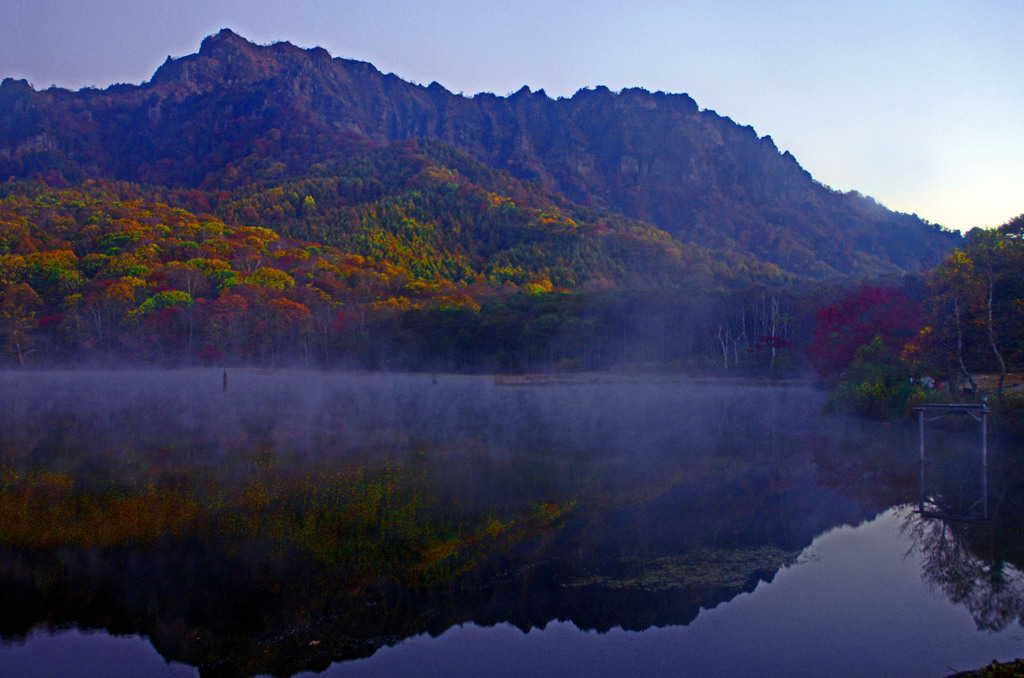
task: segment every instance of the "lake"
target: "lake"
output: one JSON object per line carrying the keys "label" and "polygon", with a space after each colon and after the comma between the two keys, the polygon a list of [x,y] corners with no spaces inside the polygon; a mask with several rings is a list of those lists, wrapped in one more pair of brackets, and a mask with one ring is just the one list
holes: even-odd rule
{"label": "lake", "polygon": [[978,422],[956,415],[926,425],[927,464],[918,465],[918,428],[822,415],[823,393],[807,385],[604,375],[499,380],[489,377],[228,370],[196,370],[0,372],[3,423],[0,439],[0,675],[335,676],[448,675],[938,676],[1024,655],[1024,496],[1020,454],[990,433],[984,478]]}

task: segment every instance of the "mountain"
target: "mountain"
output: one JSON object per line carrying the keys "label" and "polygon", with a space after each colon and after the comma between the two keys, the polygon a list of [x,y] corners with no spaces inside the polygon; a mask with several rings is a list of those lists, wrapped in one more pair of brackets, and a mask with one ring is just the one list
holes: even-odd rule
{"label": "mountain", "polygon": [[312,177],[336,177],[367,153],[409,139],[432,139],[514,179],[539,183],[543,190],[581,208],[644,222],[668,233],[682,243],[754,257],[792,273],[817,278],[843,274],[873,274],[914,270],[934,263],[961,238],[911,215],[895,213],[856,193],[838,193],[814,181],[790,153],[780,153],[772,140],[698,105],[687,95],[628,89],[616,94],[601,86],[558,99],[524,88],[509,96],[453,94],[435,82],[425,88],[382,73],[369,63],[331,57],[323,48],[301,49],[285,42],[260,47],[226,29],[204,40],[198,53],[164,62],[148,83],[71,91],[55,88],[37,92],[25,82],[6,79],[0,87],[0,177],[41,178],[55,184],[102,178],[217,194],[250,186],[271,186]]}

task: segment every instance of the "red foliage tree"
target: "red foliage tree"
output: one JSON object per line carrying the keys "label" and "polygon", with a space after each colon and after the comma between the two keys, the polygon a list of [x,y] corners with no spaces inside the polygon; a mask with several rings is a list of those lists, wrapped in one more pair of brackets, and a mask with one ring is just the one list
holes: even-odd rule
{"label": "red foliage tree", "polygon": [[908,300],[900,288],[863,285],[838,302],[817,309],[813,341],[807,352],[809,360],[816,371],[822,376],[828,377],[844,370],[852,362],[857,348],[870,342],[876,337],[880,337],[896,353],[923,327],[923,320],[919,308]]}

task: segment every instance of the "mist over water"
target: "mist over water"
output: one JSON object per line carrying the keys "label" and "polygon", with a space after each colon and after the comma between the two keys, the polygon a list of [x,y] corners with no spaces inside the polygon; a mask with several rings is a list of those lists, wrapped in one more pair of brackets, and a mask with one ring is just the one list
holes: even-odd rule
{"label": "mist over water", "polygon": [[617,379],[605,377],[532,386],[500,385],[493,378],[420,375],[344,374],[308,371],[230,370],[224,389],[221,370],[200,369],[175,371],[0,372],[5,439],[34,441],[51,454],[67,453],[81,462],[91,457],[117,459],[119,449],[161,447],[199,463],[263,445],[289,464],[360,461],[369,453],[377,463],[398,447],[444,448],[444,454],[480,454],[504,460],[514,453],[540,452],[560,456],[583,455],[604,463],[624,459],[640,469],[665,459],[695,460],[728,450],[734,441],[743,440],[742,454],[794,454],[792,438],[819,420],[820,392],[807,387],[750,386],[667,378]]}
{"label": "mist over water", "polygon": [[[559,619],[553,639],[569,627],[611,641],[617,630],[641,634],[657,628],[686,628],[710,609],[723,610],[787,572],[811,572],[815,540],[841,526],[860,526],[884,513],[888,525],[908,520],[919,489],[916,428],[821,415],[822,392],[806,385],[657,377],[587,375],[539,380],[421,374],[375,374],[246,369],[222,369],[4,372],[0,458],[0,632],[11,650],[65,642],[44,628],[114,631],[146,637],[165,659],[218,675],[291,674],[336,665],[358,673],[362,664],[345,664],[418,634],[438,635],[464,624],[540,630]],[[1024,588],[990,589],[994,581],[1017,581],[1013,564],[994,580],[977,546],[1017,528],[932,527],[908,521],[901,549],[916,548],[922,565],[910,594],[903,579],[881,594],[913,607],[923,580],[987,629],[1019,629]],[[977,430],[966,424],[929,432],[929,496],[936,506],[974,489]],[[993,440],[991,484],[994,512],[1015,515],[1016,483]],[[868,553],[890,553],[891,537],[859,528],[840,531],[843,540],[868,538]],[[846,585],[830,573],[801,598]],[[401,649],[401,672],[430,659]],[[996,548],[1003,563],[1020,563],[1019,548]],[[747,640],[714,636],[723,647]],[[974,603],[956,600],[967,589]]]}

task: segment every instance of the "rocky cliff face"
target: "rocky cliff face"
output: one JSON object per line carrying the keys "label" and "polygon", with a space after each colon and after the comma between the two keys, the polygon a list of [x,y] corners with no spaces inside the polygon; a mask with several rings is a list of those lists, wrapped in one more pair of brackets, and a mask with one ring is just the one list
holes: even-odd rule
{"label": "rocky cliff face", "polygon": [[505,98],[483,93],[468,99],[433,83],[425,88],[382,73],[369,63],[330,57],[324,49],[303,50],[287,43],[259,47],[226,29],[204,40],[198,54],[167,60],[145,85],[72,92],[57,89],[35,92],[24,83],[6,80],[0,90],[0,175],[30,176],[54,171],[71,180],[92,176],[112,176],[133,181],[214,186],[271,157],[295,172],[366,148],[408,138],[435,138],[518,177],[533,179],[583,205],[616,211],[651,223],[683,239],[750,253],[794,271],[816,276],[873,269],[915,269],[937,257],[958,239],[911,216],[892,213],[859,196],[838,194],[815,182],[790,154],[780,154],[772,140],[698,105],[688,95],[629,89],[616,94],[603,87],[581,90],[571,98],[555,99],[525,88]]}

